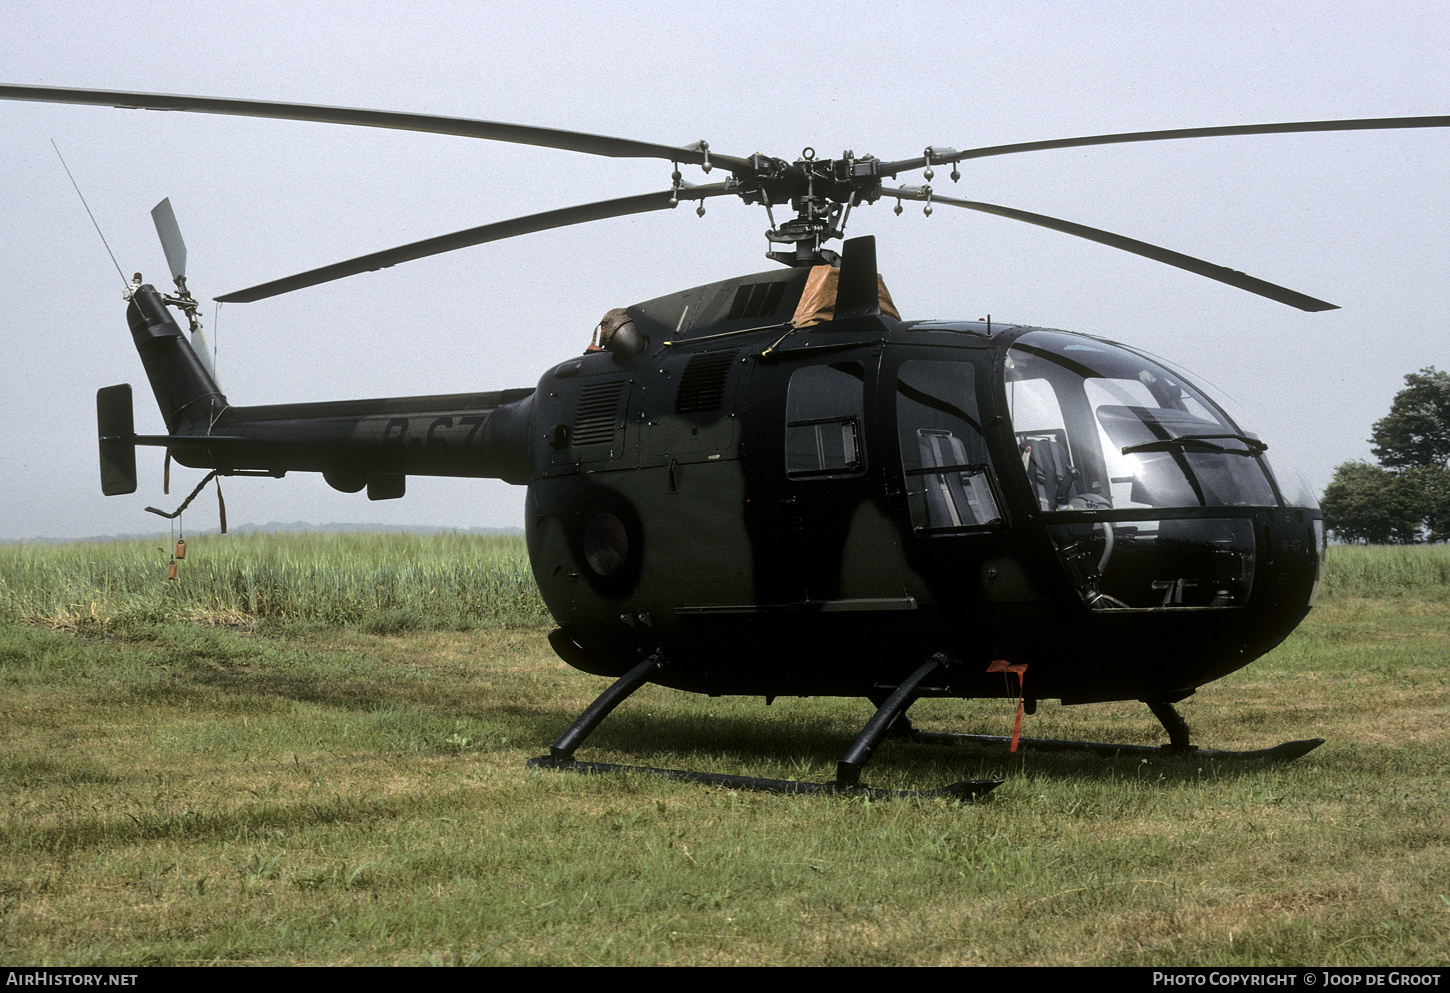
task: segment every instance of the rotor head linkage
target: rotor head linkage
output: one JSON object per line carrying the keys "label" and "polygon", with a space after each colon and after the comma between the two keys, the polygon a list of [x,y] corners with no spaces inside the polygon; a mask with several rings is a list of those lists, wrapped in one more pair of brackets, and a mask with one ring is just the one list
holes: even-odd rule
{"label": "rotor head linkage", "polygon": [[[839,159],[820,159],[809,146],[794,163],[756,153],[747,160],[747,169],[737,171],[726,182],[726,192],[739,196],[744,203],[765,205],[773,226],[765,233],[770,242],[793,245],[790,251],[769,251],[767,256],[790,266],[822,264],[826,259],[821,245],[826,241],[843,237],[845,222],[853,205],[877,201],[881,194],[880,162],[872,155],[857,157],[853,151],[845,151]],[[776,226],[770,205],[789,203],[797,217]]]}

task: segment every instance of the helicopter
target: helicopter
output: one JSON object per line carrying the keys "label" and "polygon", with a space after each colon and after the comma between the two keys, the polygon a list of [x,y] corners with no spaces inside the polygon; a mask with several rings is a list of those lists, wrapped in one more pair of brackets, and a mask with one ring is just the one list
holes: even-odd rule
{"label": "helicopter", "polygon": [[[136,434],[130,385],[103,387],[97,396],[102,492],[112,496],[137,490],[136,446],[162,447],[180,464],[230,476],[319,472],[331,487],[378,501],[403,497],[410,474],[494,478],[527,487],[525,533],[533,574],[557,626],[548,641],[568,666],[616,680],[533,765],[582,772],[633,770],[742,788],[900,795],[860,784],[861,771],[886,737],[996,745],[1295,759],[1323,742],[1313,738],[1248,752],[1199,751],[1174,704],[1272,650],[1307,616],[1322,578],[1327,539],[1316,498],[1227,401],[1168,362],[1104,338],[1018,324],[902,319],[878,269],[874,237],[844,238],[851,211],[888,199],[985,212],[1069,234],[1186,270],[1308,312],[1336,305],[1212,263],[1071,221],[941,194],[930,185],[936,171],[976,158],[1091,145],[1259,134],[1450,126],[1450,116],[1302,122],[1122,133],[961,149],[933,145],[907,158],[728,155],[701,141],[682,147],[523,125],[425,115],[224,98],[2,85],[4,99],[260,117],[450,134],[673,164],[667,189],[497,222],[371,254],[220,296],[218,302],[248,302],[456,249],[585,222],[731,197],[766,210],[772,271],[726,279],[609,311],[587,350],[545,370],[535,386],[483,393],[235,407],[168,308],[180,310],[198,333],[197,302],[186,288],[180,233],[164,201],[155,217],[178,290],[167,295],[136,276],[127,290],[127,321],[167,429],[163,435]],[[706,695],[866,697],[877,710],[838,761],[835,782],[813,783],[577,761],[575,751],[611,711],[647,682]],[[1162,747],[918,731],[906,711],[924,697],[1017,699],[1018,722],[1040,702],[1143,701],[1170,738]],[[919,792],[979,796],[1002,782],[988,778]],[[722,182],[687,184],[681,166],[725,173]],[[888,185],[900,174],[921,171],[923,185]]]}

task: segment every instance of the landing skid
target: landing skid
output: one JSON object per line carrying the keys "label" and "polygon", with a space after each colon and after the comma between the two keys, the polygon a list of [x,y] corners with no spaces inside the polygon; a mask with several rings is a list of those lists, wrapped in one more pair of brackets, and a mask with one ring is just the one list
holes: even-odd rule
{"label": "landing skid", "polygon": [[985,795],[1004,781],[1000,780],[964,780],[934,789],[914,790],[892,790],[862,786],[750,777],[683,770],[556,759],[551,755],[528,760],[529,767],[589,774],[604,774],[617,772],[652,775],[670,779],[725,787],[730,789],[749,790],[782,794],[827,794],[885,799],[944,797],[962,799]]}
{"label": "landing skid", "polygon": [[882,799],[938,797],[969,798],[985,795],[1004,781],[1000,779],[961,781],[935,789],[911,791],[881,789],[861,786],[858,777],[876,748],[914,699],[917,686],[946,662],[941,656],[932,658],[889,695],[838,763],[835,783],[817,783],[690,771],[576,761],[572,754],[613,709],[667,664],[657,655],[646,659],[610,686],[550,748],[550,754],[529,760],[529,767],[596,774],[618,772],[650,775],[729,788],[789,794],[817,793]]}
{"label": "landing skid", "polygon": [[[1123,755],[1190,756],[1202,759],[1225,760],[1244,760],[1261,759],[1277,761],[1288,761],[1301,757],[1325,742],[1322,738],[1291,741],[1267,748],[1240,751],[1193,747],[1181,748],[1170,745],[1153,746],[1046,739],[1020,738],[1018,747],[1044,751],[1086,751],[1108,758]],[[913,731],[909,734],[912,741],[933,744],[975,743],[1010,747],[1011,737]]]}
{"label": "landing skid", "polygon": [[[589,774],[625,772],[738,789],[790,794],[811,793],[869,797],[875,799],[930,797],[970,798],[985,795],[1004,781],[1000,779],[960,781],[935,789],[913,791],[872,788],[859,784],[861,772],[882,740],[890,735],[928,744],[971,743],[1010,747],[1013,739],[1001,736],[916,731],[906,714],[924,680],[951,663],[945,656],[935,655],[898,686],[872,696],[879,709],[838,761],[835,783],[819,783],[615,764],[577,761],[572,756],[591,732],[622,702],[668,664],[658,655],[651,655],[605,690],[550,748],[550,754],[529,760],[529,767]],[[1199,748],[1190,744],[1188,727],[1171,703],[1151,700],[1147,704],[1169,734],[1170,744],[1154,746],[1026,738],[1017,740],[1017,746],[1044,751],[1087,751],[1107,758],[1120,755],[1178,755],[1211,760],[1263,759],[1288,762],[1322,745],[1325,739],[1298,740],[1263,749],[1238,751]]]}
{"label": "landing skid", "polygon": [[[1043,751],[1087,751],[1108,758],[1120,755],[1178,755],[1217,760],[1240,760],[1261,759],[1277,761],[1288,761],[1301,757],[1325,742],[1320,738],[1286,742],[1269,748],[1239,751],[1201,748],[1190,743],[1188,726],[1170,702],[1150,701],[1148,706],[1169,734],[1170,743],[1162,746],[1137,745],[1027,738],[1018,739],[1017,746]],[[913,741],[935,744],[953,744],[959,742],[1011,746],[1012,739],[1004,736],[978,735],[916,731],[903,716],[898,732],[905,732]]]}

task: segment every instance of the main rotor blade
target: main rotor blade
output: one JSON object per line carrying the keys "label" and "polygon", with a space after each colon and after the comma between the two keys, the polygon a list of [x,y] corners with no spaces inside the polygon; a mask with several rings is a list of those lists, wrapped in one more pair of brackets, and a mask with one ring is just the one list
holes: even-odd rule
{"label": "main rotor blade", "polygon": [[557,129],[430,115],[254,100],[20,85],[0,85],[0,99],[241,116],[375,127],[478,138],[562,149],[609,157],[655,158],[680,163],[717,165],[733,172],[746,169],[747,160],[711,153],[697,146],[679,147]]}
{"label": "main rotor blade", "polygon": [[702,199],[727,193],[723,183],[664,191],[569,207],[480,226],[374,253],[262,284],[215,298],[218,302],[252,302],[359,273],[390,267],[397,264],[480,244],[544,230],[608,218],[669,208],[675,205],[670,200]]}
{"label": "main rotor blade", "polygon": [[1123,133],[987,146],[961,151],[942,149],[943,155],[933,154],[929,163],[926,155],[881,164],[881,174],[895,177],[898,172],[924,168],[930,164],[953,163],[968,159],[1023,152],[1093,145],[1224,136],[1360,130],[1450,127],[1450,116],[1415,117],[1359,119],[1192,128]]}
{"label": "main rotor blade", "polygon": [[895,189],[882,187],[882,195],[950,205],[1022,221],[1100,243],[1189,271],[1306,311],[1320,311],[1339,308],[1335,305],[1222,266],[1120,235],[1061,219],[997,205],[942,196],[914,187]]}

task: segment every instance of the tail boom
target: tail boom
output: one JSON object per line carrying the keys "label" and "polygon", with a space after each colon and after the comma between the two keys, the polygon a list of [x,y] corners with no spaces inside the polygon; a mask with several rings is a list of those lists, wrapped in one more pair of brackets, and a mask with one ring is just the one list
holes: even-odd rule
{"label": "tail boom", "polygon": [[[130,387],[109,387],[98,396],[104,492],[130,492],[117,465],[126,448],[139,444],[166,446],[179,464],[231,473],[282,475],[290,471],[321,472],[330,485],[349,493],[365,489],[374,500],[401,496],[406,475],[500,478],[515,484],[529,481],[529,419],[533,389],[416,397],[239,407],[230,404],[166,307],[164,297],[148,284],[134,289],[127,320],[167,428],[166,435],[138,436],[130,430]],[[124,401],[127,417],[118,410]]]}

